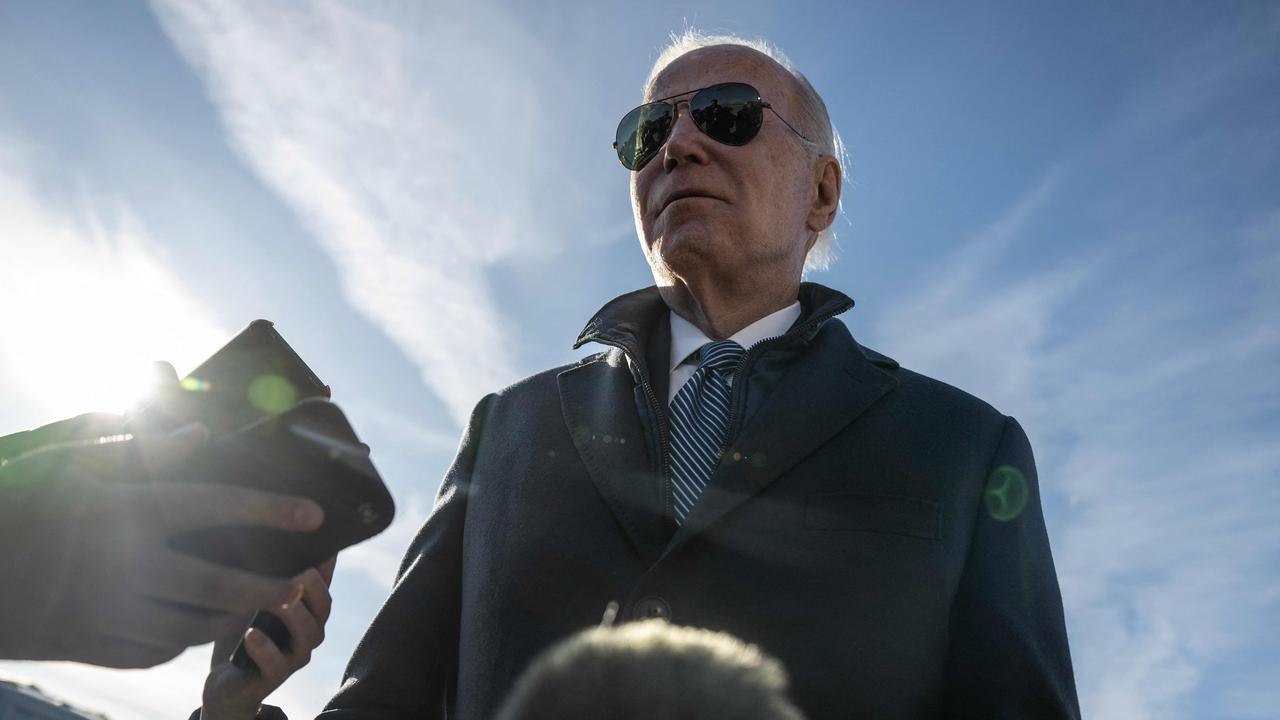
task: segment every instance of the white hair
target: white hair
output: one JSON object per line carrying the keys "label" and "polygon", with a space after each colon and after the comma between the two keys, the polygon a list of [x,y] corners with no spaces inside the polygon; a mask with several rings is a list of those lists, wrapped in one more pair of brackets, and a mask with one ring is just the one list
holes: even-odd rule
{"label": "white hair", "polygon": [[[649,73],[644,89],[647,94],[658,75],[675,60],[698,49],[715,46],[732,45],[747,47],[772,59],[795,79],[800,91],[798,106],[799,116],[792,121],[803,130],[811,150],[816,150],[814,157],[825,155],[835,158],[839,165],[842,179],[847,180],[848,159],[846,149],[830,118],[824,101],[804,75],[794,66],[783,52],[763,39],[746,39],[730,34],[708,34],[693,28],[686,28],[682,34],[671,33],[669,45],[662,49]],[[806,256],[804,272],[826,270],[834,259],[836,246],[835,222],[819,233],[815,243]],[[843,214],[843,200],[838,214]]]}

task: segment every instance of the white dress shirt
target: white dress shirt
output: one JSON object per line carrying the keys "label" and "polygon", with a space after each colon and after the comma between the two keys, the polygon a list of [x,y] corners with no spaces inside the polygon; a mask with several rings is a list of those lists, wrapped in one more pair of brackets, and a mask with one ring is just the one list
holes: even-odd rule
{"label": "white dress shirt", "polygon": [[[698,362],[697,351],[704,345],[713,341],[696,326],[676,313],[669,311],[671,335],[670,376],[668,404],[673,400],[679,390],[697,368]],[[803,311],[798,300],[789,306],[763,317],[740,330],[729,338],[746,349],[761,341],[785,334]],[[734,380],[729,377],[730,386]]]}

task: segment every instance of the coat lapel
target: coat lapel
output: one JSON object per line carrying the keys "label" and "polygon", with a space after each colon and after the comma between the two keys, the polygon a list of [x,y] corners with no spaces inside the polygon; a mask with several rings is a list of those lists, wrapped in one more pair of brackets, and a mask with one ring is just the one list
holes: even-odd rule
{"label": "coat lapel", "polygon": [[636,409],[636,384],[621,352],[615,349],[598,359],[567,370],[558,375],[563,415],[574,444],[594,484],[642,559],[648,564],[655,562],[667,539],[663,526],[662,482],[646,450],[648,443]]}
{"label": "coat lapel", "polygon": [[797,463],[828,441],[897,384],[892,376],[878,369],[867,359],[842,323],[832,321],[814,338],[813,343],[793,364],[750,423],[727,450],[703,494],[664,551],[665,556],[762,490]]}

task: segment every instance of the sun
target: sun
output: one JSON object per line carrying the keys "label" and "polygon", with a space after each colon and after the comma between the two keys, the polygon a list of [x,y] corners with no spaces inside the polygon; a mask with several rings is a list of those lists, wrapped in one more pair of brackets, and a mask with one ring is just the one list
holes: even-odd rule
{"label": "sun", "polygon": [[[123,215],[108,228],[92,217],[87,221],[53,215],[0,175],[0,245],[5,257],[0,266],[0,382],[6,404],[4,418],[31,426],[87,412],[122,412],[145,398],[155,386],[155,361],[170,361],[180,373],[191,368],[231,337],[212,317],[209,310],[163,262],[136,222]],[[0,434],[25,428],[0,426]]]}

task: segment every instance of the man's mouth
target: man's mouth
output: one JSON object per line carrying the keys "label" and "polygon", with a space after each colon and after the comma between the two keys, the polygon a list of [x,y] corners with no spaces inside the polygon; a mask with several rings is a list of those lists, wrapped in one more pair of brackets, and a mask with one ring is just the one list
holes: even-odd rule
{"label": "man's mouth", "polygon": [[697,190],[681,190],[673,193],[664,200],[660,214],[673,204],[681,200],[699,199],[722,200],[720,198],[705,192]]}

